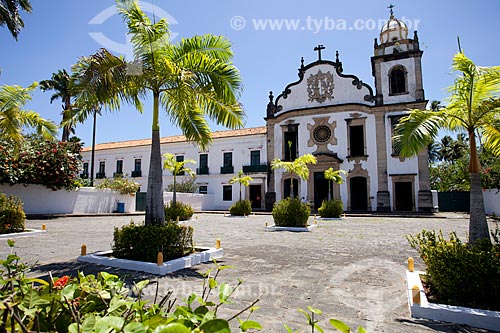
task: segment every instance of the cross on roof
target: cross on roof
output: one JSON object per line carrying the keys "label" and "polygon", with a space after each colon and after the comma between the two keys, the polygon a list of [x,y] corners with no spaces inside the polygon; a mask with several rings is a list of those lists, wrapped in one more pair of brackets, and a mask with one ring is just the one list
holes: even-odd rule
{"label": "cross on roof", "polygon": [[395,5],[391,4],[390,4],[387,8],[391,9],[390,10],[390,14],[391,18],[394,17],[393,7],[394,9]]}
{"label": "cross on roof", "polygon": [[318,45],[318,46],[314,48],[314,51],[318,51],[318,59],[319,61],[323,60],[321,58],[321,50],[325,49],[324,45]]}

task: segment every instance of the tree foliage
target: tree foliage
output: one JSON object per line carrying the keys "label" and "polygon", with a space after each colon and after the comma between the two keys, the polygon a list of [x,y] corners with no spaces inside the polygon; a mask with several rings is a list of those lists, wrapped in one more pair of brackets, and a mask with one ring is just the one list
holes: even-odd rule
{"label": "tree foliage", "polygon": [[0,27],[6,26],[9,31],[16,41],[18,40],[18,36],[22,28],[24,28],[24,22],[20,14],[21,10],[31,14],[32,8],[30,0],[0,0]]}

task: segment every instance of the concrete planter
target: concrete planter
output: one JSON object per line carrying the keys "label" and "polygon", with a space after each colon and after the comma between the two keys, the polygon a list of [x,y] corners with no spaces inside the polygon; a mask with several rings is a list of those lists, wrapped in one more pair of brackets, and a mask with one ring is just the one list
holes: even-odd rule
{"label": "concrete planter", "polygon": [[[418,318],[422,318],[468,325],[474,327],[492,330],[498,330],[500,327],[500,312],[477,309],[441,304],[430,303],[425,294],[421,280],[419,275],[425,273],[416,271],[414,272],[406,271],[406,276],[408,303],[410,311],[412,317]],[[419,288],[420,304],[414,304],[412,286],[416,286]]]}
{"label": "concrete planter", "polygon": [[202,263],[211,261],[215,259],[219,259],[223,257],[223,249],[207,248],[196,248],[201,252],[194,253],[184,257],[165,262],[160,266],[155,263],[145,262],[115,258],[111,257],[112,251],[98,252],[78,257],[78,261],[91,263],[123,269],[145,272],[157,275],[163,275],[196,265]]}

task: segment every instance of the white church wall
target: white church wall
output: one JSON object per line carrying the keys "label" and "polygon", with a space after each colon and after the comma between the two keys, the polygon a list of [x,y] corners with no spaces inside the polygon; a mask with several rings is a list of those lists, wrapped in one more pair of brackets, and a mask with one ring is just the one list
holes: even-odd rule
{"label": "white church wall", "polygon": [[[369,105],[373,105],[373,103],[364,100],[364,96],[369,95],[370,91],[364,86],[360,89],[358,89],[352,84],[353,80],[352,78],[343,78],[338,75],[334,66],[327,64],[323,64],[308,69],[304,74],[304,78],[298,85],[290,87],[291,92],[286,99],[282,97],[278,102],[282,107],[282,110],[277,115],[286,111],[296,109],[318,107],[322,107],[330,105],[334,105],[350,103],[359,103]],[[309,100],[307,79],[319,73],[320,70],[323,74],[329,72],[333,75],[334,86],[333,93],[333,98],[322,103],[320,103],[316,100],[312,101]]]}

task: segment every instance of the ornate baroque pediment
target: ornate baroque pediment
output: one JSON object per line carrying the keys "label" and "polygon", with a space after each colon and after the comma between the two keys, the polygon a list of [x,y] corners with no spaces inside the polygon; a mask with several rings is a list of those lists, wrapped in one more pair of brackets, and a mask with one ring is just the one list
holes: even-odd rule
{"label": "ornate baroque pediment", "polygon": [[333,92],[335,85],[333,75],[330,71],[324,73],[319,69],[315,75],[311,74],[307,80],[307,89],[309,101],[316,101],[320,103],[333,99]]}

